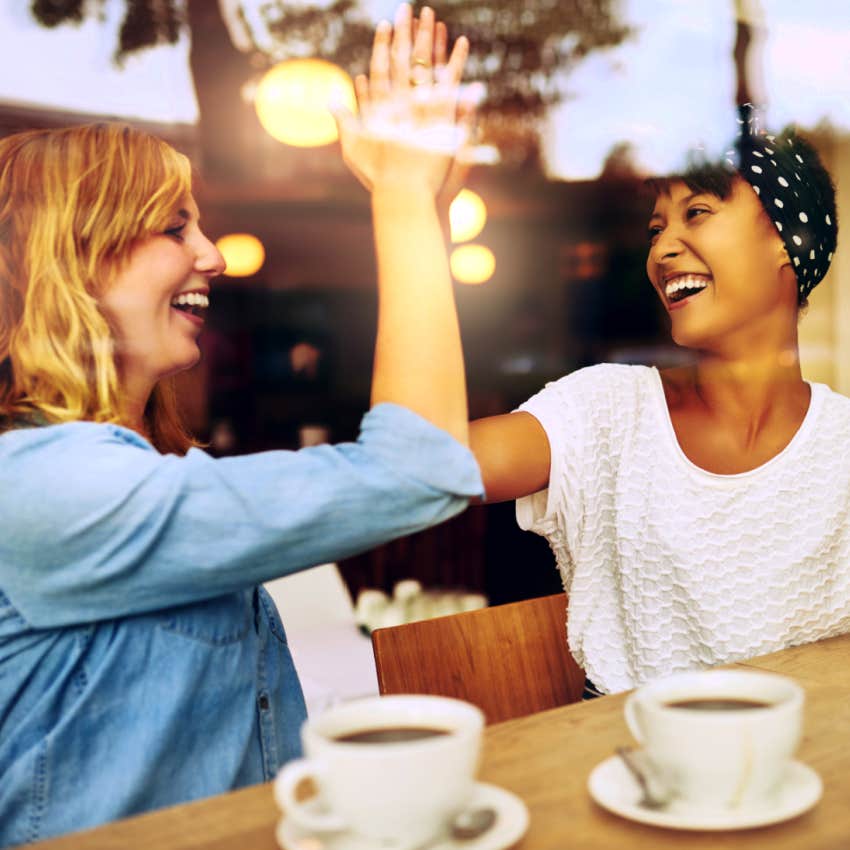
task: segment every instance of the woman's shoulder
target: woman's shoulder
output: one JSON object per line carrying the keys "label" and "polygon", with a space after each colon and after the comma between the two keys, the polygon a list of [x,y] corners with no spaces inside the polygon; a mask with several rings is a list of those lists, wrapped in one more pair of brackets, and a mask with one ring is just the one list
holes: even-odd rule
{"label": "woman's shoulder", "polygon": [[834,390],[826,384],[811,382],[813,400],[818,404],[820,414],[819,431],[824,428],[835,429],[836,433],[846,439],[850,438],[850,397]]}
{"label": "woman's shoulder", "polygon": [[8,459],[14,456],[32,456],[36,453],[77,451],[88,445],[92,446],[107,443],[116,443],[154,450],[151,444],[134,431],[112,423],[99,423],[87,421],[75,421],[73,422],[42,425],[29,422],[19,422],[0,431],[0,454]]}
{"label": "woman's shoulder", "polygon": [[564,377],[600,386],[631,386],[644,385],[652,381],[656,380],[657,370],[651,366],[604,362],[579,369]]}
{"label": "woman's shoulder", "polygon": [[810,383],[815,392],[821,394],[826,401],[832,406],[834,410],[845,415],[850,415],[850,396],[832,389],[829,385],[815,382]]}
{"label": "woman's shoulder", "polygon": [[526,403],[537,402],[563,403],[573,406],[577,404],[586,404],[592,407],[613,403],[620,405],[628,405],[631,400],[635,402],[645,393],[658,383],[657,371],[653,367],[612,363],[603,363],[579,369],[549,383]]}
{"label": "woman's shoulder", "polygon": [[549,438],[550,446],[563,445],[578,447],[590,457],[595,451],[606,452],[609,445],[622,445],[629,435],[655,421],[656,417],[649,415],[657,408],[660,395],[658,373],[653,367],[612,363],[604,363],[577,370],[547,385],[519,407],[520,411],[531,414],[542,424]]}

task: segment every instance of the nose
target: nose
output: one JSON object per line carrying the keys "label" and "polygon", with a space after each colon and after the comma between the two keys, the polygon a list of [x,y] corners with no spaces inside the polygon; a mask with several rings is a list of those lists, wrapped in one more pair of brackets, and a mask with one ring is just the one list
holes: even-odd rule
{"label": "nose", "polygon": [[209,277],[213,277],[222,274],[226,268],[226,262],[221,253],[215,245],[204,233],[199,234],[199,242],[196,252],[196,260],[195,267],[197,271]]}
{"label": "nose", "polygon": [[668,226],[658,234],[651,248],[650,253],[651,259],[657,263],[661,263],[668,259],[672,259],[680,255],[684,249],[681,240],[673,227]]}

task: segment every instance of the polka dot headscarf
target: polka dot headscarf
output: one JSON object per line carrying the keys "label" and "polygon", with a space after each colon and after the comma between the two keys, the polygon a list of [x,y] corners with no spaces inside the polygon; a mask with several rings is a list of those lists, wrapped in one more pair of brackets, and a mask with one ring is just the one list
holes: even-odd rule
{"label": "polka dot headscarf", "polygon": [[760,132],[757,110],[750,103],[739,108],[740,131],[735,150],[727,152],[727,160],[752,187],[782,237],[797,278],[800,303],[804,301],[812,290],[823,278],[832,260],[837,245],[837,224],[833,191],[810,177],[810,167],[820,164],[811,162],[812,152],[797,139],[792,131],[787,129],[777,136]]}

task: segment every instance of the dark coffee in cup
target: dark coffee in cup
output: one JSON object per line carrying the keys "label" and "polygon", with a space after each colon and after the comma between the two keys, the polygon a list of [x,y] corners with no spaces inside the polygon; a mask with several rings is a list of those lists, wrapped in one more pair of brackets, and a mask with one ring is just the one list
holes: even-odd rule
{"label": "dark coffee in cup", "polygon": [[405,743],[449,734],[449,730],[438,728],[433,728],[421,726],[396,726],[394,727],[383,727],[357,730],[334,736],[333,740],[337,742],[350,743],[376,744],[387,743]]}
{"label": "dark coffee in cup", "polygon": [[664,702],[665,707],[681,709],[704,711],[721,711],[759,709],[770,707],[773,703],[761,700],[738,698],[716,697],[698,697]]}
{"label": "dark coffee in cup", "polygon": [[[286,762],[275,780],[275,797],[286,818],[313,837],[303,843],[330,848],[337,843],[335,838],[324,839],[324,834],[345,831],[339,842],[350,846],[407,848],[432,845],[451,818],[473,796],[484,718],[483,711],[468,702],[434,695],[399,694],[367,697],[341,702],[309,718],[301,728],[305,757]],[[302,796],[302,785],[309,778],[318,788],[322,806]]]}
{"label": "dark coffee in cup", "polygon": [[654,680],[636,690],[627,699],[624,707],[627,724],[644,751],[647,760],[676,796],[676,806],[715,812],[767,804],[777,794],[801,736],[804,693],[799,684],[786,677],[760,671],[740,669],[713,669],[680,673]]}

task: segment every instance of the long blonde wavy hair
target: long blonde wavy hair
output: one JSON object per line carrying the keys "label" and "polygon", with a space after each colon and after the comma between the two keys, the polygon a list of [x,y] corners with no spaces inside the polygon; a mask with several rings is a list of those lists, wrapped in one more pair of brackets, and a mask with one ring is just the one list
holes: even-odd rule
{"label": "long blonde wavy hair", "polygon": [[[125,124],[101,123],[53,130],[31,130],[0,139],[0,430],[19,418],[57,423],[83,420],[127,425],[115,357],[113,332],[97,302],[136,242],[164,229],[191,192],[192,173],[188,159],[159,138]],[[156,385],[145,411],[145,424],[153,444],[162,452],[184,453],[194,443],[180,420],[172,379],[164,379]]]}

